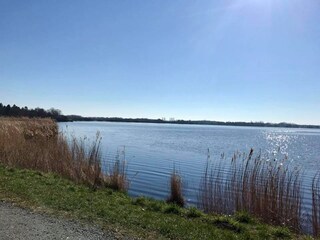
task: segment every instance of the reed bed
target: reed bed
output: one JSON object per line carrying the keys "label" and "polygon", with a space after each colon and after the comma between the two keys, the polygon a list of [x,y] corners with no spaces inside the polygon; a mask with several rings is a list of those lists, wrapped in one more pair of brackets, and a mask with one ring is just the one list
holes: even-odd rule
{"label": "reed bed", "polygon": [[174,168],[170,178],[170,195],[167,200],[168,203],[172,203],[177,205],[184,208],[185,202],[182,191],[183,188],[182,183],[182,179],[178,172],[177,172]]}
{"label": "reed bed", "polygon": [[301,175],[299,169],[293,168],[287,163],[285,157],[282,161],[262,157],[260,153],[254,155],[253,149],[247,154],[242,154],[236,153],[229,163],[223,157],[221,161],[211,162],[209,158],[200,184],[199,205],[205,212],[223,214],[233,214],[240,211],[245,211],[267,223],[277,225],[286,226],[298,232],[301,228],[302,201],[301,182]]}
{"label": "reed bed", "polygon": [[129,182],[127,176],[127,164],[125,154],[125,146],[122,150],[118,150],[114,163],[110,165],[106,172],[104,180],[106,186],[115,190],[119,191],[126,192],[129,186]]}
{"label": "reed bed", "polygon": [[58,133],[58,127],[56,123],[52,119],[46,118],[18,118],[0,117],[0,134],[1,134],[7,137],[13,136],[17,136],[21,137],[22,136],[26,139],[49,139],[55,137]]}
{"label": "reed bed", "polygon": [[[206,166],[200,183],[198,204],[200,208],[208,213],[225,214],[233,214],[239,212],[244,212],[258,218],[266,223],[288,227],[299,233],[303,225],[302,208],[302,183],[301,170],[290,165],[286,158],[279,160],[255,153],[252,148],[248,154],[235,153],[231,160],[227,161],[222,154],[220,161],[212,161],[209,152]],[[23,168],[54,173],[78,183],[89,185],[93,189],[100,187],[109,187],[116,190],[127,192],[129,185],[125,153],[125,149],[118,152],[116,160],[108,165],[105,171],[101,167],[102,162],[101,151],[101,135],[97,133],[96,138],[90,143],[85,139],[70,138],[63,134],[58,132],[57,124],[52,119],[4,118],[0,118],[0,164],[5,166]],[[320,237],[320,172],[314,178],[312,184],[312,210],[311,219],[314,236]],[[181,206],[185,205],[182,189],[182,179],[179,173],[173,169],[170,180],[170,194],[167,201]]]}
{"label": "reed bed", "polygon": [[320,172],[318,172],[313,179],[312,186],[312,221],[313,235],[316,237],[320,237]]}
{"label": "reed bed", "polygon": [[[77,183],[87,184],[93,188],[104,186],[110,186],[110,180],[115,175],[103,173],[101,166],[101,138],[98,132],[96,138],[90,145],[86,139],[76,139],[74,136],[69,139],[63,134],[58,132],[57,124],[51,119],[6,118],[0,118],[0,163],[6,166],[30,169],[45,172],[51,172],[72,180]],[[127,173],[116,169],[109,171],[118,173],[118,177],[122,179],[121,186],[118,188],[125,192],[128,186],[126,176],[122,175]],[[123,162],[119,161],[120,165]]]}

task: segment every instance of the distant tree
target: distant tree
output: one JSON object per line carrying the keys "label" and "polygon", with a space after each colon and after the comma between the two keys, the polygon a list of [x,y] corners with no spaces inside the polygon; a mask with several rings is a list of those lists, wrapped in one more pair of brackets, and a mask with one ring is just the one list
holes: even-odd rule
{"label": "distant tree", "polygon": [[53,117],[57,117],[61,115],[62,115],[62,111],[58,109],[52,108],[50,108],[50,109],[46,111]]}
{"label": "distant tree", "polygon": [[19,107],[14,104],[12,107],[8,104],[9,105],[5,106],[1,103],[0,104],[0,116],[9,116],[18,117],[22,116],[31,117],[41,117],[39,118],[49,117],[54,119],[58,121],[66,121],[70,120],[66,116],[62,115],[62,114],[61,110],[53,108],[51,108],[47,111],[42,108],[28,109],[28,107],[26,106],[22,108]]}
{"label": "distant tree", "polygon": [[10,112],[10,116],[15,116],[16,117],[21,115],[21,111],[19,107],[14,104],[11,109]]}
{"label": "distant tree", "polygon": [[0,103],[0,116],[4,115],[4,107],[2,103]]}
{"label": "distant tree", "polygon": [[21,116],[29,116],[29,111],[27,106],[23,107],[25,108],[21,108]]}
{"label": "distant tree", "polygon": [[47,117],[48,114],[47,113],[44,109],[40,108],[35,108],[36,116],[37,117],[43,117],[41,118],[46,117]]}
{"label": "distant tree", "polygon": [[4,111],[4,115],[6,116],[10,116],[11,107],[9,104],[5,107]]}

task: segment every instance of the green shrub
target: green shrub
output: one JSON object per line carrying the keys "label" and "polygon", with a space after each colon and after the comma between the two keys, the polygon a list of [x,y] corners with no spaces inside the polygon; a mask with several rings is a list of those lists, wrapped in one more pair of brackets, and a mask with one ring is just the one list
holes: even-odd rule
{"label": "green shrub", "polygon": [[237,222],[235,221],[231,221],[233,220],[222,216],[217,218],[212,221],[215,226],[221,229],[229,230],[234,232],[239,233],[243,231],[243,227]]}
{"label": "green shrub", "polygon": [[174,204],[172,204],[168,205],[164,210],[164,213],[168,213],[177,214],[177,215],[181,214],[181,209],[178,205]]}
{"label": "green shrub", "polygon": [[281,227],[279,227],[275,228],[272,232],[272,235],[277,238],[280,239],[290,239],[292,238],[289,229]]}
{"label": "green shrub", "polygon": [[148,207],[148,209],[149,209],[153,211],[157,211],[161,212],[163,207],[163,204],[161,202],[155,201],[151,201]]}
{"label": "green shrub", "polygon": [[146,200],[144,197],[139,197],[132,200],[132,202],[133,205],[136,205],[144,207],[147,205]]}
{"label": "green shrub", "polygon": [[194,207],[190,207],[187,211],[187,217],[192,218],[196,218],[201,217],[203,213],[201,211]]}
{"label": "green shrub", "polygon": [[236,220],[241,223],[247,223],[245,224],[252,223],[254,222],[252,218],[251,217],[248,212],[244,211],[239,211],[241,212],[237,212],[235,215],[235,220]]}

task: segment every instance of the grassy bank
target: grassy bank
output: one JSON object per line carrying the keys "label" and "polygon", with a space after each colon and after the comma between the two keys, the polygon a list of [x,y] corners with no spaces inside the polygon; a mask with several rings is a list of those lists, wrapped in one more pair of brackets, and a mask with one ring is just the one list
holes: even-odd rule
{"label": "grassy bank", "polygon": [[[236,212],[247,212],[261,221],[277,226],[285,226],[296,232],[300,232],[301,202],[302,197],[300,189],[299,172],[293,172],[289,169],[272,162],[267,163],[260,156],[253,158],[253,151],[240,162],[234,157],[230,176],[223,176],[221,166],[216,167],[207,165],[199,190],[200,207],[208,214],[203,214],[194,208],[188,209],[177,207],[185,204],[182,188],[182,180],[179,174],[174,170],[171,176],[171,191],[166,203],[143,198],[133,200],[124,194],[130,185],[126,175],[126,160],[119,157],[104,173],[101,166],[100,136],[97,132],[96,140],[88,143],[85,139],[67,138],[58,131],[57,125],[52,119],[0,118],[0,155],[1,175],[0,197],[32,207],[39,207],[57,213],[65,213],[73,217],[97,222],[113,229],[122,229],[135,235],[152,238],[209,239],[264,239],[297,237],[284,228],[278,228],[259,223],[253,220],[245,214],[240,215]],[[319,232],[319,178],[315,178],[313,188],[313,212],[312,221],[315,237]],[[227,217],[222,214],[232,214],[234,217]],[[119,191],[115,193],[112,189]]]}
{"label": "grassy bank", "polygon": [[[274,227],[260,223],[245,214],[238,214],[232,217],[217,215],[206,215],[193,208],[185,209],[159,201],[143,198],[132,199],[125,194],[110,189],[102,188],[95,191],[85,185],[78,184],[54,174],[28,170],[20,170],[16,168],[10,168],[0,165],[0,199],[12,201],[18,203],[19,205],[35,209],[69,217],[97,223],[107,229],[116,230],[123,234],[127,234],[139,237],[154,239],[164,238],[179,239],[285,239],[298,238],[298,236],[294,235],[284,228]],[[300,235],[299,239],[307,239]]]}
{"label": "grassy bank", "polygon": [[128,186],[128,182],[124,173],[125,169],[125,163],[119,159],[107,172],[103,172],[101,168],[101,159],[100,144],[101,138],[98,133],[94,142],[88,142],[84,139],[76,139],[75,137],[69,139],[61,133],[58,133],[58,127],[55,121],[51,119],[6,118],[0,118],[0,163],[6,166],[15,167],[54,173],[78,183],[84,183],[94,188],[104,186],[109,186],[119,190],[126,191]]}

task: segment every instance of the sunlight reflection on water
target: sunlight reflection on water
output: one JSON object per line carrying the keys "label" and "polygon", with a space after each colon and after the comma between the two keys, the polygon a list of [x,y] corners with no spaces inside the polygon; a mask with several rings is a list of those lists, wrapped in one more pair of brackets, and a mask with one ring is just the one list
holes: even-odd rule
{"label": "sunlight reflection on water", "polygon": [[128,162],[128,174],[131,179],[129,194],[135,196],[144,195],[164,200],[168,194],[169,176],[174,165],[180,171],[184,180],[185,194],[189,204],[195,204],[197,200],[197,191],[199,183],[207,158],[207,150],[210,149],[211,159],[217,161],[221,159],[221,154],[224,154],[226,160],[230,160],[235,151],[248,153],[251,148],[272,160],[281,160],[285,158],[292,166],[302,168],[310,177],[320,167],[320,130],[310,129],[259,128],[247,127],[208,126],[186,125],[158,124],[130,123],[91,122],[75,122],[71,123],[59,123],[60,130],[69,132],[78,137],[86,137],[93,140],[97,131],[100,131],[102,138],[103,161],[113,161],[118,148],[122,146],[126,146],[126,158]]}

